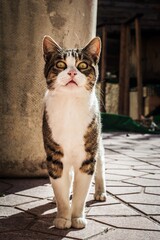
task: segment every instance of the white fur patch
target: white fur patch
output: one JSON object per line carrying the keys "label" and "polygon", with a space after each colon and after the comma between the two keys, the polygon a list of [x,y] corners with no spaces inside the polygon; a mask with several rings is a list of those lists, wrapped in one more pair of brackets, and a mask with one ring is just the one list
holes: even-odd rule
{"label": "white fur patch", "polygon": [[48,114],[48,122],[52,132],[52,136],[55,141],[63,147],[64,153],[65,158],[66,158],[72,162],[76,159],[82,162],[85,158],[84,141],[84,135],[86,131],[88,126],[92,119],[94,114],[97,110],[96,98],[91,98],[91,94],[85,94],[81,96],[76,96],[67,94],[65,95],[58,94],[58,95],[51,91],[47,91],[45,98],[46,109]]}
{"label": "white fur patch", "polygon": [[66,59],[67,66],[70,67],[74,67],[75,65],[76,60],[75,59],[73,56],[68,56]]}

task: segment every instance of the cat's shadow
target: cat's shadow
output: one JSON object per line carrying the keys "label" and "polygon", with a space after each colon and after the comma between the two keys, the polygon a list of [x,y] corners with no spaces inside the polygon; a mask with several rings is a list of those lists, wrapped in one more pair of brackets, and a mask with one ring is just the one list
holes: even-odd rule
{"label": "cat's shadow", "polygon": [[[31,209],[28,209],[24,211],[5,218],[0,219],[0,235],[3,236],[3,232],[9,234],[7,235],[8,237],[11,233],[14,237],[15,233],[15,231],[18,235],[18,236],[22,234],[23,231],[23,239],[27,239],[28,240],[28,237],[33,240],[35,239],[36,234],[39,240],[43,239],[49,239],[60,240],[67,236],[67,237],[71,237],[70,232],[77,231],[76,229],[72,228],[63,230],[59,229],[56,229],[53,225],[53,219],[55,218],[56,214],[56,204],[55,204],[51,202]],[[17,207],[14,208],[18,211],[22,210],[21,209],[21,206]],[[4,238],[5,240],[5,234],[4,236],[3,240]],[[16,236],[15,239],[17,239]],[[23,204],[22,207],[23,209]],[[6,238],[9,239],[11,238]]]}

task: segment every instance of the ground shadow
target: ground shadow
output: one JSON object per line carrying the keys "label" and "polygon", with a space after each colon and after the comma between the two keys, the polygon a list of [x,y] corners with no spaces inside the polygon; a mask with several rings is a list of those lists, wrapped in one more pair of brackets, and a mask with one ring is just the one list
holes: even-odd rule
{"label": "ground shadow", "polygon": [[[49,184],[50,182],[48,177],[44,178],[0,178],[0,196],[8,195],[9,194],[13,194],[17,192],[19,192],[33,188],[40,186],[42,186],[46,184]],[[33,180],[35,181],[32,181]]]}
{"label": "ground shadow", "polygon": [[[27,203],[14,207],[10,207],[4,206],[5,210],[6,208],[6,214],[8,210],[8,207],[11,214],[13,209],[18,212],[17,213],[7,217],[8,216],[1,216],[0,223],[0,239],[2,240],[3,239],[7,240],[12,239],[21,240],[19,239],[28,240],[38,240],[36,239],[43,240],[48,239],[60,240],[67,236],[70,232],[77,231],[77,230],[72,228],[67,230],[62,230],[56,229],[53,225],[53,219],[55,218],[56,214],[56,206],[53,202],[48,202],[48,203],[31,209],[23,210],[24,205],[28,204]],[[69,238],[74,239],[72,238],[68,236]]]}

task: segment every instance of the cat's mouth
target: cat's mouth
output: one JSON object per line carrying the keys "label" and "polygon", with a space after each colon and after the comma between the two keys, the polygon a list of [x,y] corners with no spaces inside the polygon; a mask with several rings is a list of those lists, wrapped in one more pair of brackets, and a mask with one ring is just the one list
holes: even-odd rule
{"label": "cat's mouth", "polygon": [[75,85],[78,86],[78,84],[73,80],[69,81],[66,85],[66,86],[70,85],[74,85],[73,86]]}

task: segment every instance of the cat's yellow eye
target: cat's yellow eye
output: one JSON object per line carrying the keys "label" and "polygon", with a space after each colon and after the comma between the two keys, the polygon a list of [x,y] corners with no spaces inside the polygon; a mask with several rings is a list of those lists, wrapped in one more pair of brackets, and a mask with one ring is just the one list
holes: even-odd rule
{"label": "cat's yellow eye", "polygon": [[83,62],[79,63],[78,67],[80,70],[87,69],[88,68],[88,64],[86,62]]}
{"label": "cat's yellow eye", "polygon": [[66,64],[62,61],[58,61],[56,64],[56,67],[61,69],[65,69],[66,68]]}

